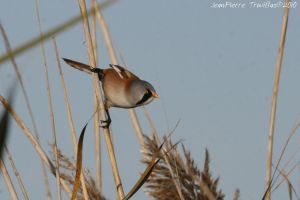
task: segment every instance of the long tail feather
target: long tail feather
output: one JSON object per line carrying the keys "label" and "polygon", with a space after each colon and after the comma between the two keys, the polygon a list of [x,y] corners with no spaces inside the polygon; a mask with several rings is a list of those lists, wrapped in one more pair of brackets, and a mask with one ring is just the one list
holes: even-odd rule
{"label": "long tail feather", "polygon": [[[76,61],[65,58],[62,59],[66,62],[66,63],[72,67],[73,67],[81,71],[85,72],[89,74],[92,74],[92,69],[94,69],[90,66],[86,64],[81,63]],[[100,68],[99,70],[101,70]]]}

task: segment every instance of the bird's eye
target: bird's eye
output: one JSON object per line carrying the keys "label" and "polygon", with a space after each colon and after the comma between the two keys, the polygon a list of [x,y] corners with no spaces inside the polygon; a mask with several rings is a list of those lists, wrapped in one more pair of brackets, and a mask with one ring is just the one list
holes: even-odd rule
{"label": "bird's eye", "polygon": [[148,99],[152,97],[152,93],[148,88],[147,90],[143,96],[142,99],[137,102],[136,105],[139,105],[145,103]]}

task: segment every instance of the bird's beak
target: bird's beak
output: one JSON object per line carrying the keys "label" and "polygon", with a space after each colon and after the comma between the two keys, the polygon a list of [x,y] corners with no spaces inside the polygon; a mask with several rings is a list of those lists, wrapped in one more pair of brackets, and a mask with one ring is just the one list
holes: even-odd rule
{"label": "bird's beak", "polygon": [[153,97],[155,98],[159,98],[159,95],[154,91],[151,92]]}

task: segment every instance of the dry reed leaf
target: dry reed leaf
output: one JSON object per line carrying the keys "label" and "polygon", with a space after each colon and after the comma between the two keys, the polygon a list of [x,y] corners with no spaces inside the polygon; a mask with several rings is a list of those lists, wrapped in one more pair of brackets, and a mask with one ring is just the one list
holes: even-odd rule
{"label": "dry reed leaf", "polygon": [[82,130],[80,136],[78,143],[77,152],[76,172],[74,183],[73,192],[72,190],[72,195],[71,199],[74,200],[76,199],[77,193],[80,186],[80,178],[82,167],[82,152],[84,136],[86,128],[88,124],[89,123],[87,123]]}
{"label": "dry reed leaf", "polygon": [[143,185],[147,180],[151,174],[153,170],[156,165],[160,160],[161,158],[156,156],[155,155],[151,161],[148,166],[143,173],[140,178],[133,187],[130,191],[125,197],[124,200],[127,200],[131,198]]}

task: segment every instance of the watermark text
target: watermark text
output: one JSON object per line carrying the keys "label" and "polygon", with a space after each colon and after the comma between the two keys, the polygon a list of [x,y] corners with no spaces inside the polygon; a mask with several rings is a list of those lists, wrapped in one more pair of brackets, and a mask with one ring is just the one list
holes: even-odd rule
{"label": "watermark text", "polygon": [[251,1],[247,3],[243,3],[236,1],[223,1],[221,2],[211,2],[213,3],[209,6],[212,8],[218,9],[222,9],[226,8],[233,9],[242,8],[240,9],[247,8],[258,8],[256,9],[263,8],[296,8],[298,3],[296,1],[292,1],[288,2],[282,1],[273,2],[269,1]]}

